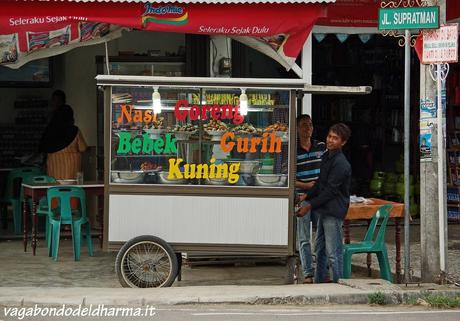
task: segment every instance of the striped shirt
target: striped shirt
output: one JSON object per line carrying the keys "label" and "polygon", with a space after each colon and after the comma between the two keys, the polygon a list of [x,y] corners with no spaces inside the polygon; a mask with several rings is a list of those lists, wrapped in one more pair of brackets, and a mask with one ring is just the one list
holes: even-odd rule
{"label": "striped shirt", "polygon": [[49,153],[47,156],[47,174],[57,179],[75,179],[77,172],[82,171],[81,160],[81,153],[86,150],[87,146],[82,134],[79,130],[77,135],[71,144],[59,151],[54,153]]}
{"label": "striped shirt", "polygon": [[[296,175],[296,180],[306,183],[312,181],[317,180],[319,177],[321,162],[321,158],[326,149],[325,143],[314,140],[311,141],[311,147],[308,151],[301,147],[300,143],[297,144],[297,152]],[[302,192],[302,190],[297,189],[297,192]]]}

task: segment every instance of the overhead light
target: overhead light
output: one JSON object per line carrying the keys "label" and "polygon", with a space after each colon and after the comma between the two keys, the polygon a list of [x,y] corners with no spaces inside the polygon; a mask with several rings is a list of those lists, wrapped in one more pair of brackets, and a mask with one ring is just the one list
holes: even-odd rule
{"label": "overhead light", "polygon": [[248,112],[248,98],[245,92],[245,89],[241,89],[241,93],[242,92],[239,99],[240,107],[240,114],[244,116],[246,116]]}
{"label": "overhead light", "polygon": [[161,102],[161,96],[159,92],[158,91],[158,87],[154,87],[154,91],[152,95],[152,107],[154,114],[158,114],[161,113],[162,109]]}

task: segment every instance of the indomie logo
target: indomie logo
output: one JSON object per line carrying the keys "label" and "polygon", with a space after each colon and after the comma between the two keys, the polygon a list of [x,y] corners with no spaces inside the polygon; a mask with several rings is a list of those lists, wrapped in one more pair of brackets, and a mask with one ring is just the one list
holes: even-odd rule
{"label": "indomie logo", "polygon": [[171,5],[153,6],[152,4],[148,3],[144,5],[145,11],[142,15],[142,23],[144,27],[149,23],[165,24],[182,25],[188,23],[188,13],[184,7],[177,6]]}

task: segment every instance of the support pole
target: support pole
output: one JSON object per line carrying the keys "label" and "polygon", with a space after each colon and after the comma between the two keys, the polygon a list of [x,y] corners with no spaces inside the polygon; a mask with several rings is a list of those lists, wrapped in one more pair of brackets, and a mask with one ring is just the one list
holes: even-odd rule
{"label": "support pole", "polygon": [[446,180],[445,177],[445,153],[446,151],[445,146],[444,119],[444,110],[442,100],[442,89],[443,85],[442,72],[442,65],[437,63],[436,68],[437,101],[437,134],[438,156],[438,200],[439,228],[440,267],[441,281],[442,283],[445,278],[446,272],[446,266],[447,248],[446,243],[447,235],[445,191]]}
{"label": "support pole", "polygon": [[409,30],[405,30],[405,50],[404,81],[404,206],[404,262],[404,279],[406,283],[410,281],[409,268],[410,270],[410,53],[410,42],[411,35]]}

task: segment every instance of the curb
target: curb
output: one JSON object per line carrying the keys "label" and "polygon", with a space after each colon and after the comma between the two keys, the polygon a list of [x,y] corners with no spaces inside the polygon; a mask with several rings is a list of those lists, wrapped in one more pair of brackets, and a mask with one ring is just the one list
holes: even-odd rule
{"label": "curb", "polygon": [[451,297],[460,295],[460,289],[435,290],[431,291],[417,289],[413,290],[362,290],[340,285],[318,287],[314,290],[308,285],[300,285],[296,286],[273,286],[261,287],[239,286],[193,287],[184,287],[153,289],[73,288],[0,288],[0,306],[31,306],[36,305],[57,306],[61,305],[76,306],[102,305],[113,306],[143,306],[213,304],[286,305],[320,305],[331,304],[346,305],[369,304],[369,295],[379,292],[383,294],[385,303],[390,305],[407,304],[430,294],[442,295]]}

